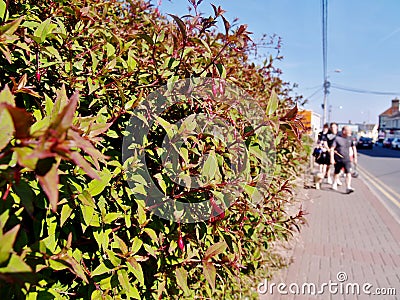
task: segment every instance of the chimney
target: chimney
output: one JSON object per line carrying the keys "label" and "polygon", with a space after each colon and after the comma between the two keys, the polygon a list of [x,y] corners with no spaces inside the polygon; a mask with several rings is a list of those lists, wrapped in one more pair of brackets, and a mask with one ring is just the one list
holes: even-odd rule
{"label": "chimney", "polygon": [[392,109],[393,113],[395,113],[399,111],[399,100],[396,96],[396,98],[392,100]]}

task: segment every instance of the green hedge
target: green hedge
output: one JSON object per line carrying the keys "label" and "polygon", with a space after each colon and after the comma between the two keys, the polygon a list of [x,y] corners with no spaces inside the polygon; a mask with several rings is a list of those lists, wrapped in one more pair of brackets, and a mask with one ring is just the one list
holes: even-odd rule
{"label": "green hedge", "polygon": [[[274,68],[272,55],[259,67],[249,60],[256,48],[245,25],[231,25],[224,17],[221,7],[214,7],[214,15],[206,17],[197,13],[183,18],[161,15],[157,9],[145,1],[64,0],[8,1],[0,0],[0,196],[0,293],[4,299],[118,299],[207,298],[236,299],[246,295],[255,295],[255,284],[270,273],[281,261],[270,247],[272,241],[287,239],[304,221],[302,210],[292,217],[286,213],[286,205],[293,200],[294,182],[307,155],[301,140],[302,126],[297,117],[296,99],[289,97],[290,87],[279,78],[280,70]],[[140,169],[122,159],[122,146],[129,120],[147,103],[146,98],[160,87],[177,83],[180,78],[212,78],[210,97],[198,97],[193,103],[186,98],[160,115],[159,123],[150,128],[150,136],[139,147],[143,147],[152,179],[166,194],[187,202],[209,201],[213,211],[207,220],[191,223],[169,221],[152,213],[143,197],[128,184],[131,176],[140,175]],[[249,154],[249,162],[232,205],[225,209],[223,198],[219,199],[233,158],[227,154],[229,146],[219,144],[215,137],[197,136],[197,143],[185,145],[178,151],[181,159],[189,151],[186,163],[193,164],[184,175],[197,174],[199,170],[198,161],[214,155],[208,166],[215,171],[204,174],[211,183],[201,189],[177,188],[162,167],[160,144],[164,136],[176,121],[193,113],[226,118],[243,140]],[[268,139],[247,122],[238,110],[220,102],[228,85],[242,89],[266,114],[257,125],[270,128]],[[261,176],[265,151],[271,142],[274,149],[274,166],[266,186]],[[215,25],[219,18],[226,26],[220,33]],[[139,180],[136,186],[142,192],[148,183]],[[279,56],[279,42],[269,44]],[[259,201],[254,205],[255,194]]]}

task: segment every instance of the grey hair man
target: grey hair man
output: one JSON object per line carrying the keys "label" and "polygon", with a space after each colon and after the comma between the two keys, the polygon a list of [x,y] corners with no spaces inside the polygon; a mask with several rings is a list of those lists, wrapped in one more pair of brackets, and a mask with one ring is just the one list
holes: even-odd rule
{"label": "grey hair man", "polygon": [[351,164],[350,149],[352,149],[353,155],[354,163],[357,164],[357,150],[354,142],[351,136],[352,132],[350,126],[344,126],[342,130],[342,136],[336,136],[331,148],[331,164],[334,164],[334,180],[332,185],[332,189],[337,190],[337,184],[339,177],[340,169],[344,169],[346,176],[346,192],[351,193],[355,191],[351,186]]}

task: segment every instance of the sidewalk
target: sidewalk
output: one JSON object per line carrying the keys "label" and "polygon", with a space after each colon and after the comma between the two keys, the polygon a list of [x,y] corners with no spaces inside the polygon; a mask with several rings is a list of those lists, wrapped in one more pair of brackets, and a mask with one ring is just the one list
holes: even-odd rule
{"label": "sidewalk", "polygon": [[[340,193],[346,189],[342,186],[337,192],[331,190],[329,185],[323,184],[321,190],[305,190],[309,199],[304,201],[305,210],[309,212],[307,218],[309,225],[303,228],[293,250],[293,263],[286,269],[277,274],[269,284],[269,289],[272,283],[284,283],[288,286],[284,290],[289,291],[289,284],[297,283],[301,289],[302,283],[315,283],[318,291],[323,283],[329,283],[329,279],[335,283],[341,283],[337,278],[339,272],[346,272],[347,278],[342,284],[358,283],[361,289],[361,295],[357,296],[353,294],[350,287],[350,294],[344,295],[339,292],[333,296],[326,286],[325,293],[318,295],[294,295],[289,292],[287,295],[281,295],[275,286],[273,295],[268,293],[260,295],[260,299],[383,299],[400,299],[400,226],[362,180],[358,178],[353,180],[353,187],[357,190],[349,195]],[[396,296],[373,295],[377,288],[396,288]],[[362,288],[365,283],[371,283],[370,296],[363,294]]]}

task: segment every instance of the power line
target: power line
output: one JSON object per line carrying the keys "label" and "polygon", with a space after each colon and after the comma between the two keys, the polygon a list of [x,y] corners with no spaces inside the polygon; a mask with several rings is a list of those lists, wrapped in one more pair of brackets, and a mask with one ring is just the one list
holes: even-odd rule
{"label": "power line", "polygon": [[332,84],[331,87],[336,89],[341,90],[357,93],[369,94],[380,95],[399,96],[400,94],[400,92],[396,92],[378,91],[368,90],[355,88]]}
{"label": "power line", "polygon": [[313,97],[324,88],[320,86],[318,89],[309,96],[304,99],[311,99]]}

